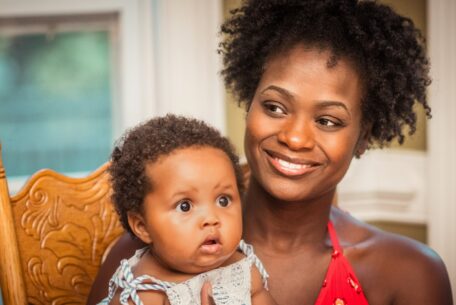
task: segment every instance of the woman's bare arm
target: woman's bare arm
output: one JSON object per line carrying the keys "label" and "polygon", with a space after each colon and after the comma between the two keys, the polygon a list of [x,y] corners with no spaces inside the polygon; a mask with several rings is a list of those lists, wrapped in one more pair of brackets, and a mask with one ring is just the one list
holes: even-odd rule
{"label": "woman's bare arm", "polygon": [[138,239],[134,240],[129,234],[125,233],[120,238],[111,250],[103,264],[102,264],[94,281],[86,303],[88,305],[95,305],[108,295],[108,286],[110,278],[118,267],[122,259],[131,257],[137,249],[144,247],[144,244]]}
{"label": "woman's bare arm", "polygon": [[252,295],[252,305],[277,305],[277,304],[269,292],[264,286],[263,279],[260,273],[256,267],[252,266],[251,274],[252,278],[252,289],[251,287]]}

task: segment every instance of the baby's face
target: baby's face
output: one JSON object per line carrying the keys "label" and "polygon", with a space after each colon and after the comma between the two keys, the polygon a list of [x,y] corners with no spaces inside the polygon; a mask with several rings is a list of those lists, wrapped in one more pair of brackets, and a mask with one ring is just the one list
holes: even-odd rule
{"label": "baby's face", "polygon": [[167,156],[147,166],[146,172],[153,184],[153,191],[146,196],[144,203],[144,217],[145,228],[149,234],[155,256],[170,268],[187,273],[200,273],[218,267],[234,253],[241,238],[242,230],[241,204],[234,171],[231,161],[223,151],[210,147],[193,147],[178,150]]}

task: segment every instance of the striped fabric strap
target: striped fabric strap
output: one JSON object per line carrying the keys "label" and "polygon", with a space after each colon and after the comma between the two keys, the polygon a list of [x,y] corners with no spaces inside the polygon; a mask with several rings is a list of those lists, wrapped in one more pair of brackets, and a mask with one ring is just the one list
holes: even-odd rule
{"label": "striped fabric strap", "polygon": [[[120,303],[123,305],[129,305],[127,300],[131,299],[135,305],[144,305],[138,296],[137,291],[153,290],[158,291],[164,291],[174,285],[173,283],[159,280],[148,275],[144,275],[134,278],[131,268],[127,260],[122,260],[120,267],[109,283],[109,296],[98,305],[108,304],[113,297],[117,288],[122,288],[122,291],[120,295]],[[144,283],[145,280],[152,282],[153,283]]]}
{"label": "striped fabric strap", "polygon": [[267,280],[268,282],[269,275],[266,270],[264,266],[257,256],[255,254],[253,248],[253,246],[248,244],[243,241],[245,240],[241,240],[239,245],[239,249],[250,259],[251,259],[262,277],[263,281],[263,285],[265,289],[268,289]]}

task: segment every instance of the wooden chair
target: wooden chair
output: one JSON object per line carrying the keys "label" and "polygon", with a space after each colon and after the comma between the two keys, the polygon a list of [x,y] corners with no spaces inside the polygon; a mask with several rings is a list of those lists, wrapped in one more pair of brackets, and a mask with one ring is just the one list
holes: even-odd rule
{"label": "wooden chair", "polygon": [[110,187],[106,164],[85,178],[70,178],[50,170],[42,170],[33,175],[22,189],[14,196],[9,195],[5,171],[2,163],[0,146],[0,280],[4,305],[49,304],[55,305],[68,304],[85,304],[92,283],[103,258],[123,231],[110,200]]}

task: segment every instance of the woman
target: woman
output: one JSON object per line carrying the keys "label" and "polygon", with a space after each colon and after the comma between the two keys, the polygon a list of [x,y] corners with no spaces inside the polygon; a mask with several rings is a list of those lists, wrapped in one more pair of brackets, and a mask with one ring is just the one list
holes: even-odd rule
{"label": "woman", "polygon": [[[227,85],[246,107],[245,152],[252,173],[244,198],[244,239],[253,245],[257,254],[270,274],[269,289],[278,304],[368,304],[372,305],[429,304],[452,304],[449,280],[444,264],[437,254],[424,245],[407,238],[384,232],[359,221],[331,205],[338,184],[344,176],[353,157],[360,157],[369,147],[386,145],[395,139],[403,143],[403,127],[408,127],[411,133],[415,132],[416,116],[413,106],[418,101],[430,115],[425,93],[430,82],[428,74],[429,66],[420,34],[409,19],[399,16],[389,8],[371,1],[342,0],[338,1],[252,0],[246,2],[221,28],[227,39],[221,46],[225,67],[223,74]],[[128,257],[137,246],[125,236],[109,258],[116,266],[120,257]],[[104,266],[96,283],[107,285],[107,280],[115,269],[108,264]]]}

